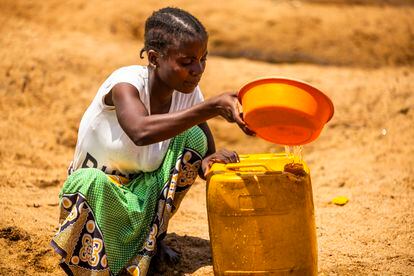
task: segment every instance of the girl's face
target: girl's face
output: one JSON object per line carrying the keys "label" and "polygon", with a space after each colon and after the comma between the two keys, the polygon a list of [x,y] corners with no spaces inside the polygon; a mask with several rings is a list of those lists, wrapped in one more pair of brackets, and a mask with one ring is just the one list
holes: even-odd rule
{"label": "girl's face", "polygon": [[206,66],[207,50],[207,39],[194,38],[178,43],[178,45],[169,47],[166,55],[163,55],[158,58],[157,73],[160,80],[168,87],[184,93],[192,93],[198,84],[204,71]]}

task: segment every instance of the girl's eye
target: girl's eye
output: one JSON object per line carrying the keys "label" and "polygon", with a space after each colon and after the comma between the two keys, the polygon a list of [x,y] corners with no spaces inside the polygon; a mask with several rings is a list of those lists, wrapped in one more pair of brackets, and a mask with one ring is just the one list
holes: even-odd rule
{"label": "girl's eye", "polygon": [[182,59],[180,63],[185,66],[188,65],[189,65],[193,62],[192,61],[191,59],[184,59],[183,61]]}
{"label": "girl's eye", "polygon": [[[180,60],[180,64],[183,66],[189,66],[196,60],[194,59],[189,58],[185,58]],[[200,60],[200,62],[205,63],[207,59],[207,57],[202,57]]]}

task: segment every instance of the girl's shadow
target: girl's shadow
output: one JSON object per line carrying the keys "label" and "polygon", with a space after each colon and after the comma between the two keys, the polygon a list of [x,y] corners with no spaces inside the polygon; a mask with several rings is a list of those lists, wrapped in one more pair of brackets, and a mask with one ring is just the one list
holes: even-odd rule
{"label": "girl's shadow", "polygon": [[211,266],[212,264],[211,254],[209,240],[202,239],[202,238],[184,235],[185,236],[180,236],[174,233],[171,233],[166,236],[165,240],[165,244],[177,251],[181,253],[181,257],[179,262],[175,265],[162,264],[162,267],[152,267],[152,268],[148,275],[152,275],[156,276],[161,275],[178,275],[189,274],[193,273],[200,268],[206,266]]}

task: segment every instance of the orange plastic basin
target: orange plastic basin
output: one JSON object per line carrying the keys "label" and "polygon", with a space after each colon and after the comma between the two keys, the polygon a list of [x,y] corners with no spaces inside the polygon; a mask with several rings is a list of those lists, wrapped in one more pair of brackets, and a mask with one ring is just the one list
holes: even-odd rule
{"label": "orange plastic basin", "polygon": [[258,136],[270,142],[282,145],[301,145],[306,144],[316,139],[320,134],[324,126],[332,117],[334,112],[334,108],[332,102],[324,93],[312,86],[304,82],[296,80],[276,77],[258,79],[248,83],[239,90],[238,97],[243,109],[243,117],[249,128],[256,132]]}

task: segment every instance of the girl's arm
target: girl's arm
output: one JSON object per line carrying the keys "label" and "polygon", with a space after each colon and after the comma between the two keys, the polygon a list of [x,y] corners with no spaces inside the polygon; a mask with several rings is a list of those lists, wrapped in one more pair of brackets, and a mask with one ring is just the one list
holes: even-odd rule
{"label": "girl's arm", "polygon": [[143,146],[169,139],[194,126],[203,123],[209,119],[219,115],[224,117],[228,122],[236,122],[242,130],[249,134],[251,133],[242,119],[238,110],[238,101],[236,93],[225,93],[207,100],[188,109],[172,113],[149,115],[147,110],[139,97],[139,93],[133,85],[126,83],[119,83],[112,88],[111,93],[111,98],[112,102],[115,107],[118,121],[125,132],[134,143],[138,146]]}
{"label": "girl's arm", "polygon": [[214,138],[208,125],[207,122],[204,122],[198,125],[203,131],[207,138],[207,140],[208,148],[206,153],[205,156],[208,156],[216,152],[216,150]]}
{"label": "girl's arm", "polygon": [[212,134],[206,122],[199,124],[199,126],[205,134],[207,138],[208,148],[207,152],[202,161],[202,164],[199,170],[199,176],[206,181],[206,177],[209,171],[212,164],[216,162],[221,163],[233,163],[240,162],[239,156],[235,151],[231,151],[224,149],[222,149],[216,152],[214,139]]}
{"label": "girl's arm", "polygon": [[[214,138],[208,125],[207,122],[204,122],[198,125],[203,131],[207,138],[207,142],[208,148],[206,153],[202,160],[205,160],[206,158],[210,158],[216,151]],[[206,174],[205,176],[206,166],[202,164],[204,163],[203,161],[198,172],[198,174],[202,179],[206,180]]]}

